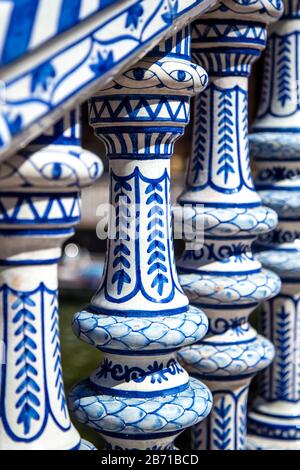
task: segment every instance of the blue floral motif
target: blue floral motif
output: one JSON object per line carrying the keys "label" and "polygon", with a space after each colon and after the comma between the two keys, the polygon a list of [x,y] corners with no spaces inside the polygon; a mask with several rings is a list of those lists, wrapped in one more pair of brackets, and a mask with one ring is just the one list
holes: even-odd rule
{"label": "blue floral motif", "polygon": [[[13,102],[6,104],[10,114],[17,105],[22,117],[22,125],[18,132],[24,131],[26,122],[26,129],[31,132],[31,125],[49,125],[49,113],[56,109],[56,118],[62,117],[66,102],[73,96],[77,99],[82,91],[90,90],[91,79],[100,79],[103,74],[109,71],[114,75],[114,69],[130,59],[134,61],[137,51],[149,46],[153,40],[166,32],[170,25],[174,23],[174,30],[183,26],[180,18],[195,7],[195,1],[187,5],[183,2],[179,5],[177,0],[169,8],[167,0],[158,0],[153,8],[144,9],[143,2],[134,1],[135,5],[123,6],[123,2],[114,0],[115,7],[107,10],[108,18],[101,18],[95,29],[86,33],[85,27],[81,27],[84,22],[78,8],[68,6],[73,12],[72,16],[77,12],[77,18],[65,14],[65,4],[69,6],[69,2],[61,2],[63,19],[67,21],[67,30],[71,23],[78,26],[78,39],[71,40],[69,45],[61,44],[54,53],[45,45],[44,54],[37,54],[37,64],[34,69],[28,66],[25,73],[20,75],[12,74],[6,84],[9,91],[9,96],[14,96]],[[15,40],[18,44],[18,58],[23,61],[25,54],[37,45],[35,40],[30,40],[31,35],[41,20],[40,14],[27,23],[28,30],[12,16],[13,22],[21,35],[26,34],[26,41],[22,44],[19,34],[10,34],[10,28],[7,28],[7,33],[3,39],[5,41]],[[0,147],[8,146],[13,136],[3,132],[0,137]],[[9,62],[16,52],[14,48],[10,48],[9,55],[2,55],[2,60]],[[75,72],[78,78],[74,87],[67,86],[67,82]],[[57,39],[58,31],[52,28],[56,25],[51,23],[49,33],[51,38]],[[104,8],[107,3],[99,0],[96,12]],[[36,106],[37,92],[41,88],[39,106]],[[82,57],[82,46],[91,44],[86,49],[86,54]],[[103,48],[103,42],[100,38],[109,38]],[[44,93],[50,89],[50,83],[54,83],[50,93]],[[24,51],[20,54],[19,46],[25,47]],[[94,52],[100,48],[99,57]],[[20,90],[23,99],[18,99]],[[55,76],[52,72],[55,63]],[[24,82],[30,85],[24,88]],[[75,60],[68,60],[71,55]],[[87,3],[91,0],[80,0]],[[83,8],[87,14],[89,9]],[[114,50],[118,50],[118,54],[114,54]],[[92,69],[94,76],[90,77]],[[122,27],[115,27],[116,23]],[[161,20],[162,14],[165,22]],[[61,24],[58,20],[56,26]],[[95,59],[95,64],[90,63]],[[1,137],[3,142],[1,146]],[[66,25],[65,21],[61,22]]]}
{"label": "blue floral motif", "polygon": [[21,115],[19,114],[14,117],[12,115],[5,113],[4,115],[5,121],[12,135],[16,134],[21,130],[23,123],[23,119]]}
{"label": "blue floral motif", "polygon": [[114,63],[114,59],[113,52],[109,51],[105,59],[103,55],[102,55],[100,51],[98,51],[97,54],[97,61],[91,64],[90,68],[94,73],[96,75],[102,74],[107,71],[112,67]]}
{"label": "blue floral motif", "polygon": [[137,29],[140,17],[143,15],[144,11],[143,6],[139,3],[138,3],[129,8],[128,11],[126,21],[125,28],[128,28],[132,26],[135,29]]}
{"label": "blue floral motif", "polygon": [[56,72],[51,62],[49,62],[41,65],[32,72],[31,88],[31,92],[34,93],[37,89],[39,86],[43,91],[47,91],[48,87],[55,77],[56,76]]}
{"label": "blue floral motif", "polygon": [[106,358],[105,357],[100,369],[96,374],[99,379],[103,377],[106,378],[110,375],[114,381],[123,381],[128,382],[133,381],[139,383],[150,377],[151,384],[160,383],[164,381],[168,381],[168,375],[174,375],[182,373],[183,370],[175,359],[171,359],[165,364],[161,362],[155,361],[147,367],[147,371],[138,366],[130,367],[126,365],[116,364]]}
{"label": "blue floral motif", "polygon": [[[184,261],[189,260],[198,261],[202,259],[209,261],[217,260],[225,264],[231,262],[238,263],[242,263],[245,261],[253,261],[254,258],[252,253],[250,250],[250,245],[245,243],[236,243],[220,245],[215,246],[215,243],[204,243],[202,248],[196,251],[188,250],[184,252],[182,258]],[[190,273],[192,270],[192,265],[187,269]],[[182,267],[182,273],[186,270]]]}
{"label": "blue floral motif", "polygon": [[165,13],[162,15],[162,19],[168,24],[171,24],[174,18],[178,15],[178,11],[179,5],[178,0],[171,0],[169,3],[169,11]]}

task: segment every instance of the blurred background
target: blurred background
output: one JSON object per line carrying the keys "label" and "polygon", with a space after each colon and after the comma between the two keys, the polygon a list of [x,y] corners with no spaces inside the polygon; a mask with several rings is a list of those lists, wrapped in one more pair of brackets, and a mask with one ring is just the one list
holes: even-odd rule
{"label": "blurred background", "polygon": [[[98,155],[102,160],[106,171],[98,182],[91,187],[84,190],[82,196],[82,221],[77,227],[76,234],[65,245],[63,258],[59,268],[60,294],[60,313],[62,356],[66,393],[68,393],[73,384],[85,378],[99,365],[100,355],[94,348],[78,340],[72,332],[71,327],[72,316],[88,303],[99,283],[103,271],[106,242],[96,237],[96,226],[99,220],[95,213],[98,205],[109,201],[107,168],[108,164],[103,144],[94,136],[92,128],[88,124],[88,118],[87,103],[83,107],[83,146]],[[176,142],[174,155],[171,160],[172,201],[174,204],[180,192],[184,182],[185,170],[191,147],[191,125],[186,128],[185,136]],[[249,124],[250,130],[257,108],[262,72],[263,57],[254,66],[249,85]],[[97,433],[74,422],[82,437],[94,443],[98,449],[103,448],[103,443]],[[183,434],[179,439],[178,446],[184,448],[187,441],[187,435]],[[178,255],[182,248],[182,241],[176,241],[175,250]],[[256,317],[255,313],[251,316],[251,321],[256,327]],[[254,384],[252,391],[256,389]]]}

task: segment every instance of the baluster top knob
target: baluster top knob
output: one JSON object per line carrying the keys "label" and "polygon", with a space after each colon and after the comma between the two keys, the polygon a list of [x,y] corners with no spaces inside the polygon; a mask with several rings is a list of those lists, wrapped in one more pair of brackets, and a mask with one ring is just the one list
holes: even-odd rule
{"label": "baluster top knob", "polygon": [[202,16],[204,18],[215,18],[229,20],[243,19],[249,21],[261,22],[267,25],[277,21],[283,13],[284,7],[282,0],[223,0]]}

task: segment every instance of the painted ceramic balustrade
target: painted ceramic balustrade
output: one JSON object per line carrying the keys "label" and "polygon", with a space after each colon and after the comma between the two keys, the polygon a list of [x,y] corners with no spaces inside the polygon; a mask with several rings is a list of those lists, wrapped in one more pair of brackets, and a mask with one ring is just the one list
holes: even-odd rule
{"label": "painted ceramic balustrade", "polygon": [[300,3],[293,1],[285,1],[285,13],[282,19],[271,29],[266,52],[262,93],[259,110],[251,137],[251,149],[256,162],[257,172],[256,186],[264,203],[278,212],[279,224],[275,231],[259,240],[258,249],[263,250],[258,256],[263,265],[277,272],[282,279],[282,287],[279,295],[263,304],[261,315],[261,332],[271,340],[275,346],[276,354],[273,365],[260,376],[260,396],[256,401],[249,417],[250,446],[268,449],[300,449],[300,321],[299,317],[300,285],[300,255],[299,250],[300,228],[300,120],[299,76],[300,68],[298,53],[300,45]]}
{"label": "painted ceramic balustrade", "polygon": [[187,246],[178,262],[180,273],[180,282],[192,305],[198,306],[204,310],[209,319],[209,332],[205,339],[198,344],[183,349],[179,354],[180,361],[194,377],[201,379],[213,391],[214,403],[213,409],[208,419],[193,428],[193,447],[197,449],[244,449],[246,434],[246,411],[248,390],[251,378],[260,370],[270,364],[274,353],[271,343],[256,332],[248,323],[248,316],[262,300],[274,296],[281,286],[278,276],[267,270],[262,269],[261,264],[252,256],[251,245],[258,234],[267,232],[274,228],[277,222],[276,213],[262,205],[252,181],[248,151],[248,78],[252,65],[265,45],[267,24],[277,19],[283,10],[280,2],[259,1],[247,2],[230,0],[222,2],[194,23],[192,33],[192,53],[194,61],[207,70],[210,78],[210,84],[203,93],[196,98],[192,153],[186,179],[186,186],[179,199],[180,205],[191,204],[189,209],[184,208],[185,219],[194,223],[203,221],[204,241],[202,245]]}
{"label": "painted ceramic balustrade", "polygon": [[178,281],[174,261],[170,206],[170,159],[176,139],[181,136],[189,119],[189,97],[206,86],[207,76],[202,68],[190,63],[190,46],[189,29],[187,28],[158,46],[140,62],[115,80],[113,85],[90,100],[90,122],[98,136],[104,141],[110,163],[110,185],[112,209],[110,223],[116,222],[116,235],[108,241],[106,266],[102,282],[88,308],[76,314],[74,318],[74,332],[81,339],[101,350],[103,354],[100,366],[88,379],[75,386],[70,397],[71,408],[78,420],[97,430],[106,439],[108,449],[172,449],[175,437],[184,429],[200,421],[209,413],[211,406],[211,394],[201,382],[190,378],[175,356],[175,351],[202,338],[207,330],[207,318],[198,308],[190,307]]}
{"label": "painted ceramic balustrade", "polygon": [[80,221],[80,188],[92,184],[102,173],[102,164],[97,157],[81,148],[77,110],[73,111],[24,150],[0,165],[0,242],[1,248],[0,271],[0,337],[4,343],[0,382],[1,386],[0,401],[0,449],[37,450],[67,450],[80,448],[89,449],[91,445],[81,440],[79,434],[71,423],[65,397],[61,363],[58,312],[57,264],[60,258],[62,243],[74,233],[73,225]]}

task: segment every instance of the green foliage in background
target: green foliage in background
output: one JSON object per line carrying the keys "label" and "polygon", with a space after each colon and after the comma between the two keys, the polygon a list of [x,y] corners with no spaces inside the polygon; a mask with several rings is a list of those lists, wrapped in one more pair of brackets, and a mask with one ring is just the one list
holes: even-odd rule
{"label": "green foliage in background", "polygon": [[[101,353],[91,346],[78,339],[74,334],[71,327],[72,318],[74,314],[82,308],[85,304],[77,300],[73,300],[69,298],[60,298],[60,318],[61,338],[62,360],[66,394],[68,393],[74,384],[88,377],[93,370],[98,367]],[[103,448],[103,442],[97,433],[86,426],[79,424],[71,417],[74,424],[80,433],[81,437],[91,442],[99,449]]]}

